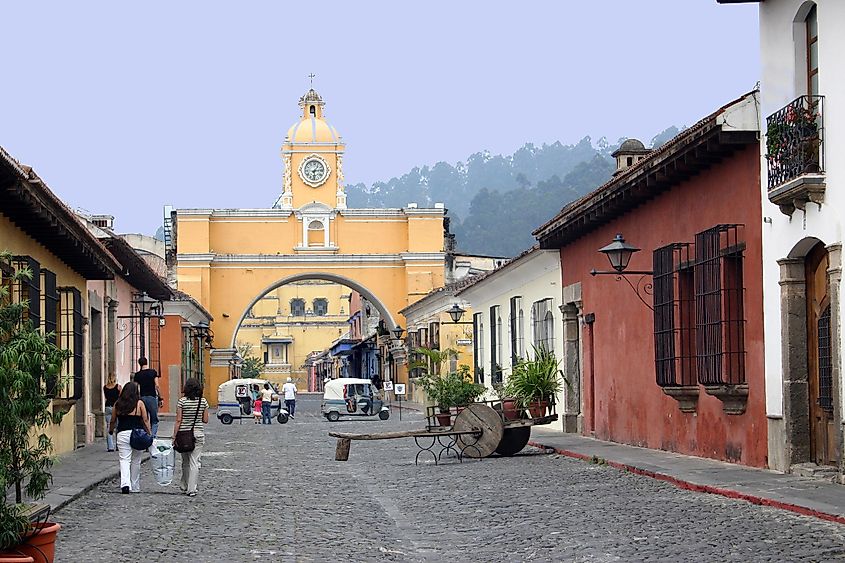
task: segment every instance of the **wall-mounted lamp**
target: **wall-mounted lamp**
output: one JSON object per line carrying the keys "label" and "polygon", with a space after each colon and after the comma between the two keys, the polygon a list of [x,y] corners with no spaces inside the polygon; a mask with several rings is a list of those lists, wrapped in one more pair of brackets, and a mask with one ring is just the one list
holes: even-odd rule
{"label": "wall-mounted lamp", "polygon": [[[630,260],[634,253],[639,252],[639,248],[627,244],[621,233],[618,233],[611,243],[597,250],[607,256],[613,271],[598,271],[594,269],[590,271],[590,275],[615,275],[617,281],[624,280],[630,286],[642,303],[653,311],[653,307],[643,298],[641,292],[652,296],[653,284],[646,281],[646,276],[653,276],[653,271],[637,270],[627,270]],[[635,285],[628,279],[626,275],[637,275],[641,276]]]}
{"label": "wall-mounted lamp", "polygon": [[448,311],[448,312],[453,323],[458,323],[461,319],[464,313],[465,313],[465,309],[461,308],[456,302]]}
{"label": "wall-mounted lamp", "polygon": [[397,325],[394,329],[390,330],[396,340],[401,340],[404,330],[401,326]]}

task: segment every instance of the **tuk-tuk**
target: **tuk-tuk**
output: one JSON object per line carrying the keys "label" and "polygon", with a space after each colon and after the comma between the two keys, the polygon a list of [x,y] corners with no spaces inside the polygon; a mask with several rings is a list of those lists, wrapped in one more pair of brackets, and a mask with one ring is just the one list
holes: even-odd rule
{"label": "tuk-tuk", "polygon": [[[253,418],[253,403],[256,397],[264,387],[266,380],[254,378],[245,378],[243,379],[232,379],[221,384],[218,389],[218,405],[217,418],[224,424],[232,424],[234,419]],[[271,403],[271,417],[275,417],[279,423],[284,424],[288,422],[289,414],[287,410],[282,407],[282,402],[279,396],[276,396]]]}
{"label": "tuk-tuk", "polygon": [[341,416],[378,416],[380,420],[388,420],[390,413],[388,407],[384,405],[379,392],[370,379],[344,378],[337,378],[325,383],[323,399],[321,405],[321,412],[331,423],[339,420]]}

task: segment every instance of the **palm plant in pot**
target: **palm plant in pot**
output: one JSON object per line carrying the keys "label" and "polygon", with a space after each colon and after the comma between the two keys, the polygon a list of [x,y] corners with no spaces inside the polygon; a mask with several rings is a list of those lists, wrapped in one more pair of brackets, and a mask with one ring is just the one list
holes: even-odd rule
{"label": "palm plant in pot", "polygon": [[506,387],[507,394],[515,398],[520,408],[527,408],[532,418],[540,418],[546,415],[550,402],[554,401],[556,396],[562,389],[563,383],[568,383],[565,375],[560,368],[560,362],[555,356],[554,352],[542,347],[533,347],[533,355],[520,361],[514,366]]}
{"label": "palm plant in pot", "polygon": [[437,408],[436,417],[440,426],[451,426],[452,407],[460,407],[474,401],[484,393],[484,386],[473,383],[468,366],[459,366],[457,371],[442,373],[442,369],[435,369],[435,365],[441,367],[450,360],[457,357],[457,352],[452,349],[439,350],[426,348],[418,348],[415,352],[423,358],[411,363],[410,368],[424,374],[415,379],[415,383],[421,386],[425,392],[428,400]]}
{"label": "palm plant in pot", "polygon": [[[0,552],[25,553],[39,560],[52,560],[52,545],[43,546],[54,541],[59,524],[34,524],[30,522],[29,507],[23,501],[24,492],[29,499],[44,498],[52,478],[50,474],[52,443],[45,431],[49,425],[59,423],[63,414],[52,412],[45,387],[47,381],[57,381],[61,367],[69,355],[50,341],[49,336],[41,333],[26,317],[28,302],[11,303],[8,284],[0,284],[0,488],[4,493],[0,502]],[[19,283],[31,279],[31,271],[22,269],[11,275],[13,281]],[[9,270],[9,254],[1,253],[0,262]],[[8,501],[5,492],[14,487],[15,503]]]}

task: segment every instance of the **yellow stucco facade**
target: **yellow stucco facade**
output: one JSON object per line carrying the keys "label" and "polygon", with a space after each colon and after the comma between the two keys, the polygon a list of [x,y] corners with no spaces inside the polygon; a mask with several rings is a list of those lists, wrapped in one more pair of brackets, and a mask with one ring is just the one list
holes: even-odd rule
{"label": "yellow stucco facade", "polygon": [[[56,274],[56,287],[72,287],[78,289],[82,296],[83,310],[87,310],[87,297],[86,280],[58,257],[21,230],[4,215],[0,213],[0,250],[9,252],[12,256],[28,256],[36,260],[42,269],[46,269]],[[60,424],[47,426],[43,431],[52,441],[53,453],[59,454],[71,451],[76,447],[77,438],[75,425],[79,423],[83,428],[86,420],[79,418],[86,416],[83,408],[77,413],[77,406],[68,403],[69,407]],[[62,401],[54,400],[52,404],[52,409],[58,409]],[[88,350],[87,335],[84,348]]]}
{"label": "yellow stucco facade", "polygon": [[[206,393],[209,399],[216,400],[216,387],[230,376],[229,362],[234,355],[238,329],[252,307],[266,294],[290,282],[317,279],[342,284],[361,293],[376,306],[388,326],[402,323],[399,311],[444,282],[444,209],[442,205],[424,209],[411,204],[404,208],[382,209],[348,209],[342,168],[345,145],[335,129],[325,121],[323,100],[312,88],[300,100],[300,119],[290,128],[282,146],[283,180],[276,206],[269,209],[178,209],[171,212],[172,238],[168,251],[179,289],[195,298],[214,315],[214,339]],[[405,368],[400,368],[397,381],[406,380]]]}
{"label": "yellow stucco facade", "polygon": [[309,280],[284,285],[270,292],[257,302],[243,322],[237,336],[237,346],[239,351],[244,344],[250,345],[252,355],[266,361],[262,377],[280,384],[284,383],[287,377],[291,377],[300,390],[307,388],[307,374],[303,365],[311,352],[319,352],[329,347],[332,342],[349,331],[350,299],[351,290],[339,284],[318,280]]}

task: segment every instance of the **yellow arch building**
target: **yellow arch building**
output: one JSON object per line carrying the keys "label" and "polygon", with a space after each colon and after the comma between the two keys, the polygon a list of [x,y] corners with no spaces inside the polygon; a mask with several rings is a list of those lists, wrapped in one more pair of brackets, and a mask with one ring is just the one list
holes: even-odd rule
{"label": "yellow arch building", "polygon": [[[232,361],[236,358],[237,331],[253,306],[266,294],[290,282],[313,279],[340,283],[361,293],[376,306],[389,328],[399,325],[399,311],[444,282],[444,205],[426,209],[410,203],[406,208],[380,209],[347,208],[343,172],[344,141],[324,117],[324,101],[312,88],[299,99],[300,119],[289,128],[281,152],[284,170],[281,192],[273,209],[171,209],[165,225],[168,261],[179,289],[193,296],[215,317],[213,349],[207,371],[206,396],[215,402],[217,385],[230,378]],[[400,368],[393,377],[399,382],[407,379],[404,368]]]}

